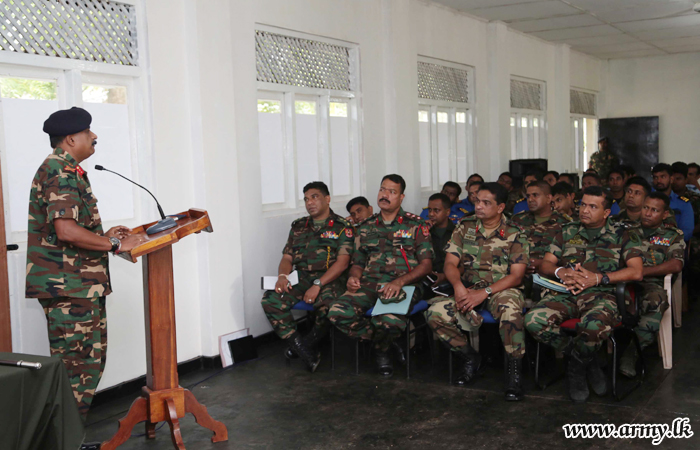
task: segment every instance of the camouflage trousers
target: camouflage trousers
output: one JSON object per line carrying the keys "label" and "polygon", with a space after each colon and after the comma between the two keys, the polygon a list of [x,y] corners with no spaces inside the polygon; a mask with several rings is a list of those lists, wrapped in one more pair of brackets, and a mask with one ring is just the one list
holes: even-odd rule
{"label": "camouflage trousers", "polygon": [[[614,326],[618,324],[620,320],[615,294],[611,292],[595,291],[589,292],[585,291],[577,296],[566,293],[554,293],[550,292],[525,315],[525,326],[535,339],[553,347],[557,350],[562,351],[573,341],[574,347],[581,357],[586,358],[593,355],[608,338]],[[560,326],[563,322],[573,318],[580,318],[581,322],[577,324],[575,337],[571,337],[562,333]]]}
{"label": "camouflage trousers", "polygon": [[[376,349],[380,351],[387,351],[390,347],[392,342],[406,330],[407,315],[385,314],[366,318],[365,313],[374,306],[379,296],[378,290],[380,286],[372,284],[373,285],[363,285],[355,294],[347,291],[332,304],[328,317],[334,326],[349,337],[362,340],[373,341]],[[416,287],[409,311],[421,298],[420,288]]]}
{"label": "camouflage trousers", "polygon": [[[266,291],[261,302],[265,313],[276,334],[283,339],[291,337],[297,329],[295,320],[292,313],[292,307],[303,299],[305,292],[313,286],[313,277],[300,275],[299,283],[291,288],[289,293],[281,294],[274,291]],[[322,327],[327,323],[327,316],[331,302],[342,292],[343,280],[338,279],[322,287],[313,305],[315,326]]]}
{"label": "camouflage trousers", "polygon": [[641,301],[640,308],[640,320],[635,330],[639,340],[641,348],[645,348],[654,343],[655,337],[660,328],[660,324],[663,314],[669,306],[666,293],[664,289],[655,283],[640,283],[644,290]]}
{"label": "camouflage trousers", "polygon": [[[523,358],[525,351],[525,340],[523,310],[525,302],[522,292],[517,289],[507,289],[493,295],[483,303],[483,307],[491,313],[493,317],[499,321],[499,331],[506,353],[515,358]],[[483,320],[475,311],[464,314],[457,310],[454,297],[444,298],[432,299],[433,304],[426,313],[426,320],[440,340],[449,345],[453,351],[460,351],[468,345],[466,334],[478,330]]]}
{"label": "camouflage trousers", "polygon": [[51,356],[61,358],[66,368],[76,402],[80,413],[85,417],[89,409],[106,364],[107,336],[106,296],[89,298],[60,297],[47,299],[39,299],[46,315]]}

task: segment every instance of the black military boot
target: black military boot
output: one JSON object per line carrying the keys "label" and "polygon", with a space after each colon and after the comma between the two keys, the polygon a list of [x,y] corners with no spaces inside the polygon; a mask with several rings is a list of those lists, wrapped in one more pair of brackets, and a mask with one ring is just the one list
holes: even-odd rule
{"label": "black military boot", "polygon": [[306,364],[312,373],[316,370],[320,362],[320,355],[306,346],[302,339],[301,335],[296,331],[289,340],[290,349],[294,351]]}
{"label": "black military boot", "polygon": [[586,376],[586,368],[589,361],[582,359],[575,349],[571,354],[568,364],[567,369],[568,388],[570,397],[574,402],[585,402],[589,396],[589,391]]}
{"label": "black military boot", "polygon": [[[318,327],[314,326],[310,332],[305,335],[302,339],[303,343],[309,348],[317,352],[317,347],[321,340],[327,335],[329,330],[329,326]],[[298,358],[298,356],[294,350],[289,346],[285,351],[285,357],[289,360]]]}
{"label": "black military boot", "polygon": [[405,365],[406,363],[406,356],[403,349],[400,344],[393,340],[391,345],[396,354],[397,359],[401,365]]}
{"label": "black military boot", "polygon": [[607,392],[607,378],[605,374],[602,370],[599,363],[598,356],[594,355],[586,369],[586,376],[594,393],[599,396],[604,396]]}
{"label": "black military boot", "polygon": [[506,382],[505,399],[508,401],[519,401],[523,399],[522,382],[522,358],[515,358],[510,355],[506,354],[506,368],[505,366]]}
{"label": "black military boot", "polygon": [[455,381],[455,385],[460,386],[465,386],[470,383],[479,375],[484,372],[485,366],[482,362],[482,356],[472,348],[471,345],[466,345],[460,352],[456,353],[462,359],[462,363],[456,378]]}
{"label": "black military boot", "polygon": [[381,351],[375,348],[375,357],[378,373],[382,376],[388,378],[393,375],[393,365],[390,354],[386,351]]}

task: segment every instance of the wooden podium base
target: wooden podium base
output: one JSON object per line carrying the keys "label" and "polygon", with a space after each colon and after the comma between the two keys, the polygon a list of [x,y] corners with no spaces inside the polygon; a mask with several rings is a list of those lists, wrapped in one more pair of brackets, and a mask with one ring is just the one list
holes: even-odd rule
{"label": "wooden podium base", "polygon": [[178,420],[188,413],[193,414],[198,424],[214,432],[211,442],[228,441],[227,429],[224,424],[213,419],[205,407],[198,402],[192,393],[179,385],[177,363],[172,245],[190,234],[212,230],[208,215],[204,210],[191,209],[178,215],[177,227],[149,236],[144,231],[153,224],[148,224],[132,229],[134,233],[142,234],[146,239],[145,243],[120,256],[135,263],[138,257],[142,257],[144,288],[144,303],[147,363],[147,387],[143,388],[141,396],[133,402],[127,415],[119,421],[118,431],[112,438],[102,444],[102,450],[113,450],[130,438],[133,427],[140,422],[146,422],[146,435],[148,439],[155,439],[155,424],[165,421],[169,424],[171,437],[175,448],[185,450]]}
{"label": "wooden podium base", "polygon": [[194,415],[197,424],[212,431],[215,435],[210,439],[214,443],[228,440],[227,430],[224,424],[213,419],[209,414],[205,406],[199,403],[190,391],[181,387],[169,390],[152,391],[144,386],[142,395],[133,402],[126,416],[119,420],[119,430],[110,440],[103,443],[101,449],[106,450],[113,450],[128,440],[135,425],[145,421],[147,439],[155,439],[155,427],[158,422],[167,421],[170,428],[171,439],[176,449],[185,450],[180,430],[179,419],[190,413]]}

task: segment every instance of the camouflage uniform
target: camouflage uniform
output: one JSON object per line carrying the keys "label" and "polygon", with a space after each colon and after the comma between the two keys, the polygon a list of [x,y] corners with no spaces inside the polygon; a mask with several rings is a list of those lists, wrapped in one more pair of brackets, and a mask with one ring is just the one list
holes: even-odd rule
{"label": "camouflage uniform", "polygon": [[[529,245],[526,237],[521,228],[508,220],[504,215],[498,228],[488,236],[484,236],[484,228],[481,220],[475,217],[464,218],[455,230],[446,251],[460,259],[466,270],[462,277],[463,284],[472,289],[481,289],[487,287],[508,275],[512,264],[529,264]],[[454,297],[438,297],[430,301],[432,305],[426,315],[427,322],[439,338],[450,346],[453,351],[459,352],[468,345],[465,333],[477,330],[484,319],[473,310],[464,314],[457,309]],[[523,318],[524,299],[520,290],[512,288],[491,295],[482,305],[499,321],[499,332],[506,351],[511,357],[520,358],[524,355],[525,349]]]}
{"label": "camouflage uniform", "polygon": [[530,248],[529,255],[530,259],[543,259],[547,247],[561,229],[562,225],[571,222],[571,219],[553,210],[550,217],[545,222],[537,223],[534,213],[528,211],[524,211],[513,216],[512,221],[523,229],[527,238]]}
{"label": "camouflage uniform", "polygon": [[[561,351],[565,350],[573,339],[574,347],[582,358],[589,358],[608,337],[620,319],[613,285],[605,286],[601,285],[588,288],[576,296],[570,293],[548,292],[543,299],[528,312],[525,318],[526,329],[539,341],[545,343]],[[595,237],[589,241],[587,235],[587,231],[579,221],[563,225],[562,230],[548,247],[546,251],[557,257],[561,265],[580,263],[586,270],[606,273],[619,270],[632,258],[641,257],[640,240],[636,233],[628,233],[625,228],[607,220],[605,225]],[[571,318],[580,318],[581,322],[577,325],[576,337],[572,338],[561,333],[560,324]]]}
{"label": "camouflage uniform", "polygon": [[511,215],[516,204],[520,202],[525,200],[525,197],[520,189],[513,189],[508,196],[508,200],[504,212]]}
{"label": "camouflage uniform", "polygon": [[619,158],[609,151],[602,152],[600,150],[591,155],[589,162],[589,168],[595,169],[605,186],[607,184],[609,173],[612,169],[620,164]]}
{"label": "camouflage uniform", "polygon": [[[638,233],[641,243],[639,247],[643,255],[644,267],[652,267],[673,259],[684,261],[685,242],[682,231],[674,227],[663,225],[654,230],[637,227],[629,231]],[[645,277],[640,284],[643,292],[640,307],[640,321],[635,330],[643,349],[654,342],[654,338],[660,327],[661,318],[668,307],[668,301],[664,285],[664,276],[657,277]]]}
{"label": "camouflage uniform", "polygon": [[[633,220],[629,217],[628,212],[625,208],[618,215],[612,216],[609,220],[628,226],[628,228],[634,226],[640,226],[641,222],[638,220]],[[668,228],[677,228],[677,223],[675,217],[672,212],[667,218],[663,220],[663,224]]]}
{"label": "camouflage uniform", "polygon": [[[295,220],[292,224],[288,239],[282,253],[290,256],[299,276],[299,283],[291,288],[289,294],[278,293],[273,290],[266,291],[262,299],[262,306],[269,321],[280,338],[285,339],[293,335],[296,330],[296,323],[292,314],[292,307],[303,299],[305,292],[313,286],[313,281],[323,275],[336,261],[339,256],[353,254],[353,228],[346,220],[331,211],[323,226],[315,226],[311,217],[305,217]],[[327,322],[328,309],[333,299],[343,292],[346,282],[345,276],[341,276],[329,284],[322,286],[314,304],[314,317],[316,326],[322,328]]]}
{"label": "camouflage uniform", "polygon": [[[424,225],[419,217],[400,209],[394,221],[386,226],[382,220],[380,213],[374,214],[358,226],[351,265],[362,267],[361,286],[357,293],[346,292],[333,303],[328,316],[331,322],[341,331],[350,337],[374,341],[376,348],[380,351],[388,351],[392,341],[402,334],[406,325],[406,316],[390,314],[366,317],[364,313],[374,306],[379,296],[378,290],[384,285],[408,273],[422,261],[434,257],[429,229]],[[421,292],[417,285],[411,304],[411,308],[420,300]]]}
{"label": "camouflage uniform", "polygon": [[45,160],[39,168],[33,180],[29,200],[28,243],[26,278],[26,297],[39,299],[47,318],[51,355],[63,359],[79,409],[83,415],[87,413],[106,363],[107,333],[105,298],[111,291],[107,252],[86,250],[62,242],[58,239],[53,219],[73,219],[83,228],[100,236],[104,235],[95,197],[86,174],[71,155],[57,147]]}

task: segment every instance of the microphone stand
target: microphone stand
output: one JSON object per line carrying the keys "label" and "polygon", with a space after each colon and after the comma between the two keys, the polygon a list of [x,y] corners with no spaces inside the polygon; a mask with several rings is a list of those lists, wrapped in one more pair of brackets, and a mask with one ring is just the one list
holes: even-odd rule
{"label": "microphone stand", "polygon": [[148,189],[116,172],[107,169],[100,165],[96,165],[94,169],[101,171],[106,171],[115,174],[145,190],[145,191],[149,193],[156,203],[161,218],[162,219],[150,227],[146,231],[146,235],[152,235],[177,226],[176,220],[172,217],[165,215],[159,203],[153,194]]}

